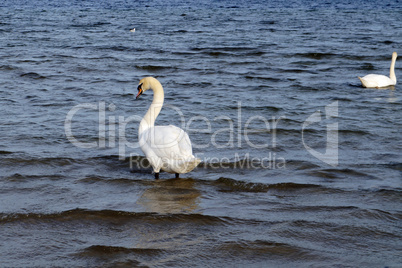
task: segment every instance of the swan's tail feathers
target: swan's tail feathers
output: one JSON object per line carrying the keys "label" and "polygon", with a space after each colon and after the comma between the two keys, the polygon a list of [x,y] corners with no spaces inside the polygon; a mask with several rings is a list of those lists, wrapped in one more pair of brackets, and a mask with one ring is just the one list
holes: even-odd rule
{"label": "swan's tail feathers", "polygon": [[200,159],[196,158],[192,158],[192,159],[180,161],[180,163],[177,163],[177,172],[175,173],[187,173],[191,171],[198,166],[201,161]]}
{"label": "swan's tail feathers", "polygon": [[358,77],[361,82],[363,87],[366,87],[365,82],[361,77]]}
{"label": "swan's tail feathers", "polygon": [[378,87],[377,83],[374,83],[369,80],[366,80],[364,79],[359,76],[357,77],[361,80],[359,81],[362,82],[362,86],[367,88],[372,87]]}

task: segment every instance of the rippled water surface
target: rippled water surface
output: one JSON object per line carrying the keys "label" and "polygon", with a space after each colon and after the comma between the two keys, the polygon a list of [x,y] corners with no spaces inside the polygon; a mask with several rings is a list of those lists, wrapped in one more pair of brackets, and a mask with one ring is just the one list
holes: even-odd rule
{"label": "rippled water surface", "polygon": [[[216,1],[193,2],[159,1],[130,3],[123,1],[98,2],[94,1],[7,1],[0,3],[0,209],[0,267],[85,267],[186,266],[319,267],[328,266],[351,267],[401,267],[401,258],[402,99],[400,85],[383,89],[363,89],[357,77],[372,73],[388,75],[392,51],[402,54],[402,6],[400,1],[354,1],[300,3],[293,1],[258,2]],[[176,179],[172,174],[163,173],[156,181],[137,143],[139,122],[152,100],[152,92],[146,92],[135,102],[138,80],[149,75],[156,77],[165,88],[165,106],[157,120],[158,125],[174,124],[187,130],[192,141],[194,154],[203,161],[197,169]],[[395,73],[402,80],[402,64],[397,59]]]}

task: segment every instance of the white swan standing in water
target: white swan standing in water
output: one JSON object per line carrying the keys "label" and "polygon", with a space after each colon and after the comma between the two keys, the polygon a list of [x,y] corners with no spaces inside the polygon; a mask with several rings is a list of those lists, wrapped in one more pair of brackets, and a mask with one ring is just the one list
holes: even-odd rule
{"label": "white swan standing in water", "polygon": [[377,88],[391,86],[395,85],[397,80],[396,81],[395,71],[394,71],[397,54],[398,53],[394,52],[393,51],[392,58],[390,69],[390,77],[388,77],[384,75],[370,74],[363,77],[358,77],[362,83],[363,87],[370,88]]}
{"label": "white swan standing in water", "polygon": [[152,89],[154,93],[153,100],[147,112],[141,121],[139,127],[139,144],[141,149],[152,166],[155,174],[155,179],[158,179],[160,170],[176,174],[177,179],[180,173],[186,173],[192,171],[202,160],[195,158],[192,152],[192,146],[188,134],[182,129],[172,125],[166,126],[154,126],[155,120],[162,108],[164,100],[164,92],[161,83],[156,79],[152,77],[146,77],[139,81],[137,98],[147,90]]}

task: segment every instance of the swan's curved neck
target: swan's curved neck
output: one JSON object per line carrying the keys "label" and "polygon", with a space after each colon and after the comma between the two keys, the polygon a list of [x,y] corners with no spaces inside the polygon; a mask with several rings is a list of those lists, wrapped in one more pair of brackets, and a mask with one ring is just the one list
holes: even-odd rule
{"label": "swan's curved neck", "polygon": [[139,134],[140,134],[147,129],[154,126],[155,121],[162,108],[164,100],[164,93],[162,85],[156,80],[150,85],[150,89],[154,90],[153,91],[153,100],[147,112],[144,116],[140,123],[139,130]]}
{"label": "swan's curved neck", "polygon": [[394,69],[395,67],[396,57],[397,59],[396,55],[393,55],[392,58],[390,69],[390,79],[394,81],[396,84],[396,77]]}

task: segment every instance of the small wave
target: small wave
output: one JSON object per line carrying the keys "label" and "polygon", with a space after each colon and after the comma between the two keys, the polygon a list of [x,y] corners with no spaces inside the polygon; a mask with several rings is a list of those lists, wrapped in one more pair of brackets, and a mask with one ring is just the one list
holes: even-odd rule
{"label": "small wave", "polygon": [[[37,180],[41,179],[52,180],[57,180],[64,179],[65,177],[59,174],[55,175],[24,175],[17,173],[10,175],[4,177],[4,180],[12,182],[17,182]],[[27,188],[28,190],[30,189],[28,188]]]}
{"label": "small wave", "polygon": [[246,75],[245,78],[248,79],[256,79],[265,81],[270,82],[279,82],[282,80],[278,78],[268,77],[256,76]]}
{"label": "small wave", "polygon": [[[126,46],[120,45],[105,45],[103,46],[94,46],[95,49],[102,50],[108,50],[122,52],[120,51],[129,52],[142,52],[148,50],[144,48]],[[116,58],[111,56],[106,56],[105,58],[107,59],[116,60]],[[91,57],[88,59],[92,59],[94,60],[99,59],[103,59],[104,57],[101,58],[97,57]],[[86,47],[79,47],[77,46],[72,48],[77,49],[81,49]]]}
{"label": "small wave", "polygon": [[121,46],[121,45],[119,46],[114,46],[106,47],[106,49],[109,49],[115,51],[127,51],[131,50],[131,48],[126,46]]}
{"label": "small wave", "polygon": [[242,256],[242,255],[258,257],[264,257],[270,256],[270,258],[280,257],[285,258],[295,258],[299,259],[301,258],[304,260],[309,259],[314,257],[308,251],[296,246],[290,244],[273,241],[260,240],[250,241],[244,240],[239,241],[231,241],[225,242],[221,245],[217,247],[219,251],[231,252],[231,255],[236,256]]}
{"label": "small wave", "polygon": [[392,162],[394,163],[391,163],[383,165],[384,166],[388,168],[394,169],[397,170],[402,171],[402,163]]}
{"label": "small wave", "polygon": [[308,206],[302,206],[298,205],[300,206],[291,206],[278,208],[274,208],[273,211],[277,210],[283,212],[300,212],[304,213],[311,212],[317,213],[324,212],[330,212],[332,213],[337,211],[342,212],[344,215],[348,212],[357,210],[360,208],[353,206],[328,206],[324,205]]}
{"label": "small wave", "polygon": [[8,214],[0,213],[0,224],[22,221],[38,221],[43,222],[56,221],[88,221],[92,222],[101,221],[106,221],[122,223],[124,221],[139,221],[152,223],[181,222],[185,223],[206,224],[212,225],[217,224],[225,224],[230,218],[223,218],[214,216],[198,214],[161,214],[150,212],[133,212],[110,210],[90,210],[77,208],[75,209],[66,211],[47,214],[37,213],[18,213]]}
{"label": "small wave", "polygon": [[253,47],[210,47],[206,48],[193,48],[190,50],[194,51],[207,55],[215,57],[224,56],[231,56],[235,55],[240,56],[238,55],[245,56],[260,56],[265,54],[265,52]]}
{"label": "small wave", "polygon": [[76,28],[95,28],[100,26],[112,24],[109,22],[95,22],[95,23],[79,24],[74,24],[70,25],[71,27]]}
{"label": "small wave", "polygon": [[[389,187],[385,188],[375,189],[370,189],[366,190],[366,194],[373,195],[377,198],[379,198],[390,205],[393,204],[400,204],[400,202],[402,194],[402,188],[400,187]],[[402,219],[402,214],[400,214],[400,219]]]}
{"label": "small wave", "polygon": [[284,191],[291,191],[308,189],[315,188],[321,188],[321,186],[313,184],[301,184],[289,182],[287,183],[269,184],[248,182],[235,180],[234,179],[221,177],[213,183],[214,185],[220,188],[220,191],[225,192],[268,192],[269,190]]}
{"label": "small wave", "polygon": [[178,68],[171,66],[166,66],[150,65],[136,65],[135,67],[138,69],[150,71],[154,71],[171,70],[175,70]]}
{"label": "small wave", "polygon": [[93,246],[88,247],[81,251],[78,255],[84,256],[88,256],[88,255],[92,256],[97,255],[103,256],[106,254],[129,254],[148,255],[155,256],[153,255],[159,254],[164,252],[165,251],[161,249],[147,248],[130,248],[118,246],[93,245]]}
{"label": "small wave", "polygon": [[318,168],[320,166],[308,161],[294,160],[288,160],[286,164],[288,168],[293,167],[298,170],[309,170],[314,168]]}
{"label": "small wave", "polygon": [[[41,158],[29,157],[22,157],[19,155],[12,157],[11,152],[3,151],[5,152],[0,154],[10,154],[10,157],[4,157],[1,162],[0,166],[39,166],[43,166],[58,167],[69,166],[96,165],[100,164],[114,168],[122,168],[126,169],[129,165],[130,161],[136,161],[129,158],[124,159],[126,160],[120,160],[118,155],[110,155],[94,157],[91,157],[83,159],[79,159],[64,157],[45,157]],[[147,163],[146,158],[143,161],[143,163]],[[137,158],[142,159],[141,156]]]}
{"label": "small wave", "polygon": [[224,47],[207,47],[201,48],[203,47],[197,47],[191,48],[191,50],[196,51],[209,51],[213,50],[218,51],[251,51],[256,49],[254,47],[250,47],[232,46],[226,46]]}
{"label": "small wave", "polygon": [[393,213],[377,209],[357,209],[359,210],[355,210],[350,214],[356,218],[364,220],[368,219],[372,219],[384,221],[389,221],[397,223],[398,222],[402,219],[402,213],[398,213],[398,212]]}
{"label": "small wave", "polygon": [[20,165],[27,166],[31,165],[32,166],[44,165],[51,166],[64,166],[71,165],[75,163],[79,163],[82,161],[72,159],[70,158],[47,158],[49,157],[41,158],[25,158],[16,157],[12,158],[7,158],[3,159],[1,164],[4,165],[9,165],[16,166]]}
{"label": "small wave", "polygon": [[348,179],[351,177],[358,177],[363,178],[378,179],[374,176],[366,173],[361,172],[351,169],[321,169],[319,170],[314,170],[309,172],[309,174],[314,176],[331,179],[338,179],[336,178]]}
{"label": "small wave", "polygon": [[[369,63],[363,63],[359,69],[359,70],[364,71],[372,71],[376,69],[374,67],[373,64]],[[361,85],[359,82],[358,86],[361,87]]]}
{"label": "small wave", "polygon": [[306,189],[323,189],[323,187],[319,185],[313,184],[302,184],[296,183],[289,182],[285,183],[280,183],[272,185],[270,185],[270,189],[285,191],[303,190]]}
{"label": "small wave", "polygon": [[193,56],[197,54],[197,52],[187,51],[173,51],[171,52],[173,55],[188,56]]}
{"label": "small wave", "polygon": [[343,134],[359,135],[362,136],[366,135],[370,135],[370,132],[365,130],[359,129],[340,129],[339,128],[338,133]]}
{"label": "small wave", "polygon": [[317,62],[312,60],[301,60],[297,61],[291,62],[292,65],[310,66],[316,66]]}
{"label": "small wave", "polygon": [[24,73],[19,76],[24,77],[32,79],[45,79],[46,77],[34,72],[27,72],[29,73]]}
{"label": "small wave", "polygon": [[220,188],[220,191],[225,192],[238,192],[236,191],[245,192],[266,192],[269,190],[270,186],[265,184],[259,183],[254,183],[241,181],[233,180],[235,179],[221,177],[217,180],[216,180],[214,184]]}
{"label": "small wave", "polygon": [[291,86],[297,90],[304,91],[314,91],[314,92],[318,91],[322,91],[326,90],[322,85],[318,86],[319,85],[314,86],[316,85],[307,86],[299,85],[293,85]]}
{"label": "small wave", "polygon": [[278,69],[278,72],[283,73],[303,73],[318,74],[318,72],[311,70],[302,69],[298,69],[292,68],[294,69],[289,68],[287,69]]}
{"label": "small wave", "polygon": [[328,58],[332,58],[336,56],[336,54],[328,53],[297,53],[291,56],[295,57],[299,57],[312,59],[316,60],[320,60]]}
{"label": "small wave", "polygon": [[0,65],[0,70],[5,71],[10,71],[18,69],[19,68],[9,65]]}
{"label": "small wave", "polygon": [[402,193],[402,188],[398,187],[390,189],[380,189],[374,190],[375,192],[382,193],[386,195],[391,195],[393,194],[398,195]]}
{"label": "small wave", "polygon": [[[92,245],[81,250],[73,254],[77,258],[82,258],[93,261],[97,259],[103,263],[102,267],[148,267],[143,265],[139,259],[146,258],[155,258],[166,253],[166,250],[155,248],[138,248],[118,246],[100,245]],[[95,262],[92,266],[97,266]]]}
{"label": "small wave", "polygon": [[275,21],[271,20],[264,20],[260,21],[260,24],[267,25],[272,25],[276,23]]}
{"label": "small wave", "polygon": [[4,155],[13,154],[13,152],[2,150],[0,150],[0,155]]}
{"label": "small wave", "polygon": [[130,179],[124,178],[116,178],[112,179],[109,177],[106,178],[98,176],[87,176],[84,178],[79,180],[80,182],[88,184],[100,183],[100,182],[104,183],[121,184],[131,184],[140,182],[144,182],[145,181],[131,178]]}
{"label": "small wave", "polygon": [[353,100],[353,99],[345,97],[341,97],[337,96],[339,97],[332,97],[331,99],[334,101],[348,102],[352,102]]}
{"label": "small wave", "polygon": [[[259,106],[251,106],[243,105],[241,108],[248,111],[270,111],[275,112],[280,111],[283,109],[280,107],[271,105]],[[232,109],[238,109],[240,108],[236,106],[228,106]]]}

